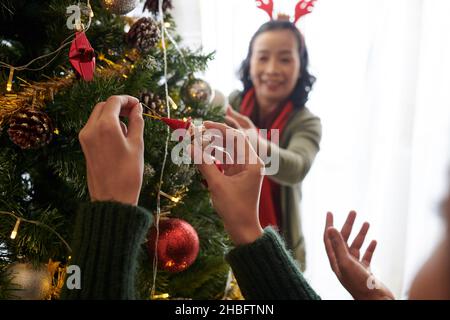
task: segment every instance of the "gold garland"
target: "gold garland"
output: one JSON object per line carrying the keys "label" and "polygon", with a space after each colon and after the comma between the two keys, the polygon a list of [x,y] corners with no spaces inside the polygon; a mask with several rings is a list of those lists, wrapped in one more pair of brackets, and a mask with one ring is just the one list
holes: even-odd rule
{"label": "gold garland", "polygon": [[[4,124],[11,115],[25,108],[44,108],[47,103],[53,101],[55,94],[61,90],[70,87],[74,82],[76,78],[74,73],[66,71],[67,75],[64,77],[59,77],[49,78],[45,81],[35,82],[31,83],[21,78],[17,77],[21,82],[20,87],[24,88],[20,92],[12,94],[8,93],[0,96],[0,128]],[[118,62],[114,62],[106,58],[104,54],[98,54],[98,60],[104,63],[105,67],[99,64],[96,67],[96,74],[101,77],[109,77],[120,76],[127,78],[130,71],[135,68],[135,63],[139,58],[139,54],[137,50],[133,49],[125,53],[125,57]]]}
{"label": "gold garland", "polygon": [[[44,108],[47,103],[53,101],[56,94],[61,90],[69,87],[75,82],[76,78],[74,73],[66,71],[66,77],[59,77],[49,78],[45,81],[35,82],[31,83],[21,78],[17,77],[21,82],[20,87],[23,89],[17,93],[8,93],[0,96],[0,129],[4,123],[6,123],[10,116],[19,111],[25,108]],[[96,67],[96,74],[101,77],[106,77],[121,76],[126,78],[130,71],[135,68],[135,63],[139,58],[139,53],[134,49],[125,53],[125,57],[117,63],[107,59],[104,54],[99,54],[98,60],[104,63],[105,67],[99,64]],[[50,258],[47,267],[52,279],[52,288],[47,299],[59,299],[60,295],[65,279],[67,266],[57,261],[52,261]]]}
{"label": "gold garland", "polygon": [[245,300],[240,289],[236,279],[232,271],[230,269],[229,274],[229,281],[226,286],[225,290],[225,294],[223,295],[222,300]]}
{"label": "gold garland", "polygon": [[51,289],[45,300],[56,300],[60,299],[60,295],[64,285],[67,271],[67,266],[60,262],[49,259],[47,266],[47,268],[52,280],[52,284]]}
{"label": "gold garland", "polygon": [[24,108],[30,107],[35,108],[43,108],[46,101],[52,101],[55,94],[61,89],[70,85],[73,80],[73,74],[64,78],[55,78],[42,82],[30,83],[22,79],[19,79],[23,82],[20,86],[24,88],[21,92],[14,94],[6,94],[0,97],[0,127],[7,120],[9,116]]}

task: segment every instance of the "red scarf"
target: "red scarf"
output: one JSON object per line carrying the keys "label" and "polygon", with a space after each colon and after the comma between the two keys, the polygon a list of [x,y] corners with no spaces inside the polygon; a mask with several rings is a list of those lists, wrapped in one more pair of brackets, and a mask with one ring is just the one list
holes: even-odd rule
{"label": "red scarf", "polygon": [[[260,122],[258,108],[255,108],[255,91],[252,87],[243,98],[240,109],[240,113],[250,118],[259,129],[268,129],[267,138],[270,142],[270,129],[279,129],[279,136],[281,139],[282,132],[293,110],[293,105],[291,101],[288,101],[276,109],[264,119]],[[280,185],[265,176],[263,179],[260,202],[259,209],[259,214],[260,222],[263,228],[269,225],[278,227],[281,222],[281,206]]]}

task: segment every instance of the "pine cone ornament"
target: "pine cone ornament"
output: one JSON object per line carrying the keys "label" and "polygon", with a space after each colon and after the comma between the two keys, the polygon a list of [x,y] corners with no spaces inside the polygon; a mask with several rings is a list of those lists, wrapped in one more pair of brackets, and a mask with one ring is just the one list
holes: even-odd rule
{"label": "pine cone ornament", "polygon": [[151,178],[155,176],[155,170],[151,164],[145,163],[144,166],[144,171],[143,173],[144,177]]}
{"label": "pine cone ornament", "polygon": [[143,93],[141,97],[141,101],[147,106],[158,114],[160,115],[165,114],[166,110],[165,103],[163,99],[162,100],[160,96],[153,94],[155,93],[145,92],[147,93]]}
{"label": "pine cone ornament", "polygon": [[[158,13],[159,11],[159,0],[147,0],[144,6],[143,11],[147,10],[153,13]],[[163,12],[165,12],[169,9],[171,9],[173,8],[171,0],[163,0],[163,4],[162,6]]]}
{"label": "pine cone ornament", "polygon": [[143,179],[143,185],[145,186],[150,184],[153,177],[154,179],[156,172],[152,165],[148,164],[150,163],[146,163],[144,164]]}
{"label": "pine cone ornament", "polygon": [[147,17],[143,17],[134,23],[130,29],[127,35],[127,42],[132,46],[138,49],[143,53],[148,53],[151,49],[157,45],[160,39],[161,35],[157,22],[151,18]]}
{"label": "pine cone ornament", "polygon": [[38,110],[26,109],[20,111],[12,116],[9,122],[9,126],[8,133],[11,140],[17,145],[23,149],[36,149],[44,146],[50,142],[53,136],[53,125],[51,120],[46,113]]}

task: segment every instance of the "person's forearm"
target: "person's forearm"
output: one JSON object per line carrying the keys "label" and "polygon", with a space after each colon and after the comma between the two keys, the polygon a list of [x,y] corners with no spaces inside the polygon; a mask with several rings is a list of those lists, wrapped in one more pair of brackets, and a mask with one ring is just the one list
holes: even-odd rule
{"label": "person's forearm", "polygon": [[287,300],[316,300],[320,299],[316,292],[312,289],[304,278],[297,265],[286,249],[283,242],[274,230],[270,228],[266,228],[263,235],[253,243],[236,247],[227,254],[226,258],[232,268],[241,290],[246,299],[255,300],[260,299]]}
{"label": "person's forearm", "polygon": [[[227,232],[231,240],[235,246],[239,246],[246,245],[252,243],[262,236],[264,232],[259,222],[259,218],[258,207],[257,203],[255,202],[253,210],[245,210],[241,211],[234,209],[233,211],[239,219],[239,221],[230,220],[229,215],[223,212],[218,212],[224,217],[223,222],[225,231]],[[243,219],[243,217],[247,217],[247,219]]]}
{"label": "person's forearm", "polygon": [[260,136],[256,139],[250,139],[254,145],[259,157],[263,160],[266,165],[266,172],[269,178],[281,185],[294,185],[301,182],[305,177],[312,165],[312,163],[318,150],[309,145],[302,145],[300,141],[292,141],[288,148],[282,148],[276,144]]}
{"label": "person's forearm", "polygon": [[66,299],[135,299],[135,276],[139,251],[152,220],[151,215],[142,208],[113,202],[94,202],[81,205],[78,212],[72,244],[73,258],[70,264],[78,266],[81,273],[81,289],[64,287],[61,298]]}

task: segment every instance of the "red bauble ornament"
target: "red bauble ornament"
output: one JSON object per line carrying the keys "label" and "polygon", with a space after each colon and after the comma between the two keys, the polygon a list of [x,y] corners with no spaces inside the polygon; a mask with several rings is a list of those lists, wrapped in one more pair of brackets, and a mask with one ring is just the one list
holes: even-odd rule
{"label": "red bauble ornament", "polygon": [[[162,219],[159,223],[159,237],[157,245],[158,268],[174,273],[183,271],[193,264],[197,257],[199,252],[199,239],[196,231],[190,224],[185,221],[180,219],[171,218],[169,219]],[[156,229],[153,225],[149,233],[147,247],[149,255],[153,258],[155,253]]]}

